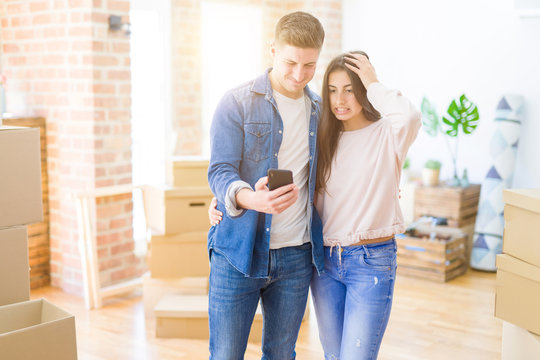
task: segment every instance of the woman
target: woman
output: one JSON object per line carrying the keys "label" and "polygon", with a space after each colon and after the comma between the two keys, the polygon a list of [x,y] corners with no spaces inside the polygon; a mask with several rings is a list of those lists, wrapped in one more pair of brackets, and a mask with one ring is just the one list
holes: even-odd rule
{"label": "woman", "polygon": [[323,81],[323,104],[318,137],[319,154],[317,174],[317,192],[316,207],[322,219],[325,250],[325,273],[313,274],[311,286],[321,340],[326,359],[376,359],[389,317],[392,301],[396,267],[396,247],[394,235],[404,231],[405,227],[398,199],[401,170],[408,149],[416,137],[421,124],[420,114],[400,92],[388,89],[378,82],[374,69],[364,52],[355,52],[336,57],[328,66]]}
{"label": "woman", "polygon": [[[411,103],[397,91],[388,89],[378,82],[374,69],[364,52],[358,51],[337,56],[328,66],[324,76],[322,91],[323,104],[318,135],[319,153],[316,186],[317,193],[316,207],[323,221],[325,271],[320,274],[313,273],[311,287],[321,341],[326,359],[376,359],[391,310],[396,268],[396,246],[394,235],[403,232],[405,228],[398,200],[401,169],[408,150],[416,137],[421,124],[420,114]],[[212,224],[219,222],[221,213],[209,210]]]}

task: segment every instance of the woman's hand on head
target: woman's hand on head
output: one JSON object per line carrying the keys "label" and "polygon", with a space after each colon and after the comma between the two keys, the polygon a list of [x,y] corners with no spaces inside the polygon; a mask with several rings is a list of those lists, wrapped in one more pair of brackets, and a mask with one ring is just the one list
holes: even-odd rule
{"label": "woman's hand on head", "polygon": [[366,89],[368,88],[370,84],[378,81],[374,68],[366,56],[361,54],[350,53],[346,55],[346,61],[345,65],[351,70],[358,75]]}

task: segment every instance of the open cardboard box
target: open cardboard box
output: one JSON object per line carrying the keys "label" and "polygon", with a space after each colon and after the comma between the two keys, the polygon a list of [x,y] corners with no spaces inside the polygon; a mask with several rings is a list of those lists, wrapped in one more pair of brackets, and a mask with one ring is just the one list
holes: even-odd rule
{"label": "open cardboard box", "polygon": [[77,359],[75,320],[74,316],[59,308],[44,299],[38,299],[4,306],[0,306],[0,358],[12,360],[70,360]]}

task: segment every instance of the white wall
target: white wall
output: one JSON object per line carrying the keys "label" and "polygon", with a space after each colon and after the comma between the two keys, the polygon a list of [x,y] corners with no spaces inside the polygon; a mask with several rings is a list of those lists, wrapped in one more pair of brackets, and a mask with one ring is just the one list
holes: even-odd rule
{"label": "white wall", "polygon": [[[391,87],[399,89],[420,107],[421,100],[424,95],[436,104],[439,115],[444,114],[452,99],[464,93],[478,105],[481,118],[476,132],[460,139],[457,168],[467,167],[471,182],[481,182],[490,166],[489,143],[495,125],[493,121],[496,106],[503,93],[519,93],[525,97],[526,106],[517,157],[514,188],[540,187],[540,72],[540,17],[530,18],[521,18],[515,13],[513,0],[465,0],[443,1],[415,0],[344,0],[343,23],[343,50],[362,49],[368,53],[376,69],[380,81]],[[422,131],[409,153],[413,169],[420,169],[427,158],[437,158],[443,162],[442,178],[450,177],[453,173],[451,160],[441,135],[437,138],[432,138]]]}

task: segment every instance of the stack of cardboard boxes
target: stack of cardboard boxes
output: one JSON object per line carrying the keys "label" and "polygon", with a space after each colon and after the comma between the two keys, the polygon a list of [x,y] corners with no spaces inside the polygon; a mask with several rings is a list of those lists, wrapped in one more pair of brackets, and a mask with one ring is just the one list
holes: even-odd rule
{"label": "stack of cardboard boxes", "polygon": [[77,355],[74,317],[44,299],[30,300],[27,225],[43,220],[42,205],[40,158],[40,138],[39,129],[31,128],[0,126],[0,300],[0,357],[11,360],[24,359],[76,359]]}
{"label": "stack of cardboard boxes", "polygon": [[495,316],[504,320],[503,327],[502,352],[502,359],[535,359],[540,357],[540,189],[528,189],[520,190],[504,190],[503,196],[505,203],[504,215],[505,221],[503,244],[503,254],[497,255],[497,272],[496,287]]}
{"label": "stack of cardboard boxes", "polygon": [[145,207],[147,223],[150,233],[150,246],[149,265],[150,273],[145,275],[143,281],[143,294],[146,317],[156,316],[156,336],[161,337],[208,338],[207,311],[207,303],[209,264],[207,249],[207,234],[210,227],[207,210],[213,196],[207,181],[208,160],[198,157],[174,157],[167,165],[167,184],[160,186],[145,186],[144,191]]}
{"label": "stack of cardboard boxes", "polygon": [[[175,157],[168,163],[167,180],[168,184],[161,186],[148,186],[144,188],[145,209],[148,226],[151,232],[149,264],[150,272],[143,277],[143,294],[146,317],[156,316],[156,337],[174,337],[194,339],[209,339],[208,318],[208,279],[210,270],[207,248],[207,234],[210,227],[208,216],[208,208],[213,196],[207,182],[208,160],[198,157]],[[262,337],[263,318],[260,305],[256,312],[249,337],[249,342],[260,342]],[[304,320],[310,314],[306,309]]]}
{"label": "stack of cardboard boxes", "polygon": [[406,196],[405,209],[405,218],[411,217],[411,213],[415,213],[411,218],[415,221],[424,216],[442,218],[447,220],[448,226],[417,225],[415,231],[397,236],[396,237],[398,248],[398,273],[442,282],[450,280],[466,272],[468,266],[480,193],[480,185],[472,184],[468,187],[430,186],[416,186],[414,192],[414,200],[410,201],[411,196]]}

